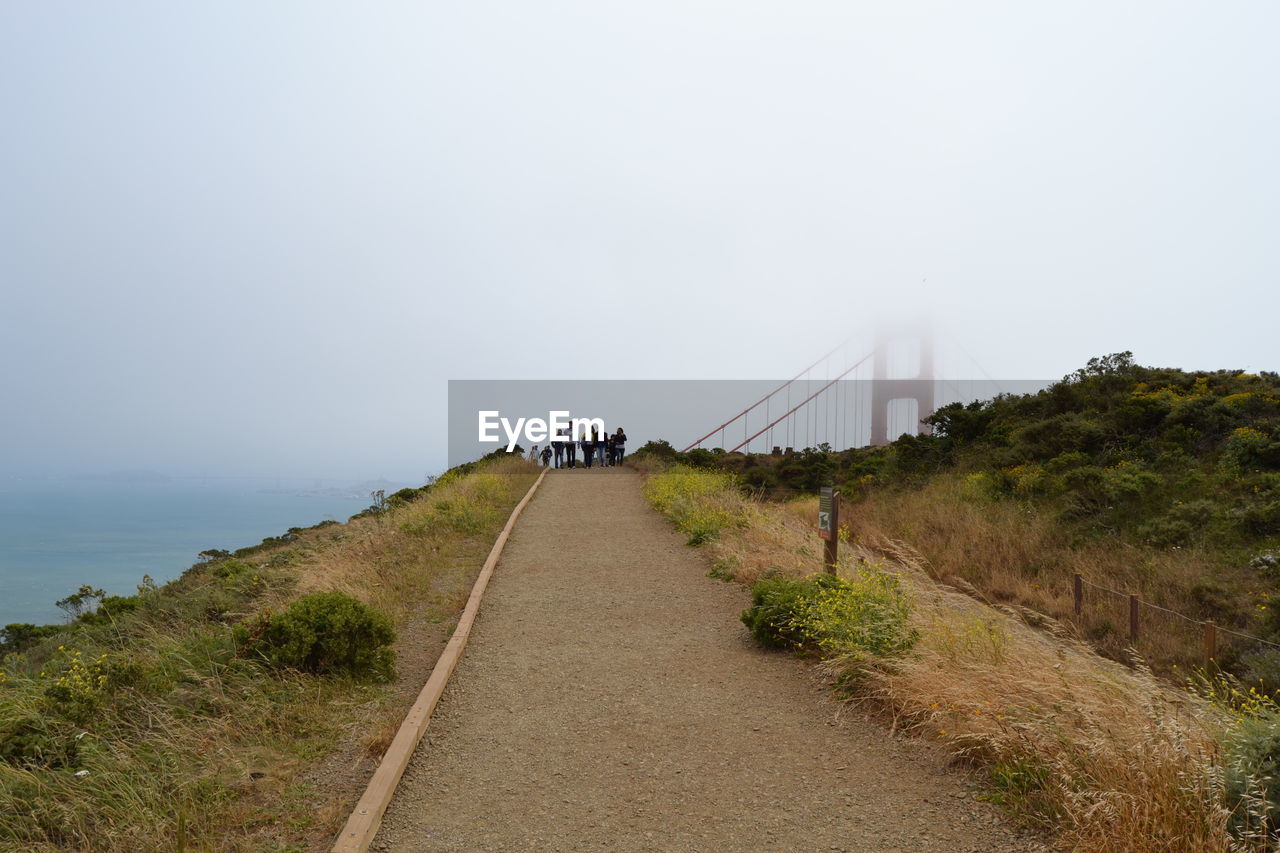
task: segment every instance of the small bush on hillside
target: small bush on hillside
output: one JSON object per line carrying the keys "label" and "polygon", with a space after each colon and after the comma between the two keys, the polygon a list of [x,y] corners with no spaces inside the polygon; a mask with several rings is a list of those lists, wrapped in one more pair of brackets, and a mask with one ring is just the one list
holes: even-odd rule
{"label": "small bush on hillside", "polygon": [[82,724],[92,717],[106,697],[109,689],[108,655],[83,655],[80,651],[60,646],[56,654],[47,662],[41,675],[53,681],[45,688],[44,695],[58,715],[70,721]]}
{"label": "small bush on hillside", "polygon": [[799,626],[797,616],[807,608],[808,604],[805,587],[806,581],[799,581],[783,577],[764,576],[752,586],[752,606],[741,614],[741,619],[750,631],[754,639],[762,645],[773,648],[803,648],[809,640]]}
{"label": "small bush on hillside", "polygon": [[731,526],[737,520],[733,514],[725,510],[713,507],[695,507],[686,511],[677,526],[681,531],[687,535],[686,544],[690,546],[699,546],[715,540],[719,537],[724,528]]}
{"label": "small bush on hillside", "polygon": [[345,593],[331,591],[308,595],[296,600],[281,614],[262,613],[254,622],[236,626],[234,635],[243,655],[255,655],[278,667],[287,667],[318,674],[343,674],[359,679],[383,681],[393,677],[394,652],[389,646],[395,639],[389,619]]}
{"label": "small bush on hillside", "polygon": [[708,572],[708,577],[728,582],[735,580],[737,571],[739,567],[740,562],[737,557],[730,556],[717,558]]}
{"label": "small bush on hillside", "polygon": [[1237,836],[1256,834],[1260,828],[1274,828],[1280,825],[1280,712],[1272,705],[1265,712],[1245,714],[1230,734],[1225,745],[1226,757],[1224,772],[1225,793],[1232,812],[1232,828]]}
{"label": "small bush on hillside", "polygon": [[0,629],[0,658],[11,653],[21,653],[42,640],[68,630],[66,626],[58,625],[36,625],[28,623],[11,623]]}
{"label": "small bush on hillside", "polygon": [[779,577],[764,577],[752,588],[752,605],[741,617],[757,641],[769,647],[785,647],[828,654],[865,653],[883,656],[903,651],[914,645],[918,634],[909,627],[910,598],[899,577],[876,566],[864,566],[857,569],[851,579],[822,573],[798,580]]}
{"label": "small bush on hillside", "polygon": [[1188,545],[1195,539],[1196,529],[1190,522],[1166,516],[1140,525],[1136,529],[1136,533],[1145,543],[1159,547],[1180,547]]}
{"label": "small bush on hillside", "polygon": [[218,563],[213,570],[213,575],[221,579],[232,579],[240,576],[252,570],[252,565],[242,560],[231,559]]}
{"label": "small bush on hillside", "polygon": [[1280,706],[1275,699],[1255,687],[1245,688],[1231,677],[1201,678],[1188,683],[1191,688],[1220,712],[1223,725],[1219,732],[1220,770],[1215,770],[1214,779],[1218,793],[1229,812],[1229,828],[1234,838],[1251,843],[1246,849],[1271,849],[1280,826]]}
{"label": "small bush on hillside", "polygon": [[703,448],[694,448],[683,455],[683,462],[688,465],[699,468],[715,468],[718,462],[723,453],[718,454],[710,450]]}
{"label": "small bush on hillside", "polygon": [[1265,431],[1254,426],[1243,426],[1235,429],[1227,441],[1223,462],[1230,470],[1241,471],[1265,469],[1274,470],[1280,468],[1280,441],[1270,435]]}
{"label": "small bush on hillside", "polygon": [[1245,530],[1253,536],[1263,536],[1280,532],[1280,500],[1272,500],[1268,502],[1258,502],[1241,508],[1238,512],[1238,517]]}
{"label": "small bush on hillside", "polygon": [[677,529],[688,537],[687,544],[697,546],[717,539],[725,528],[740,523],[741,518],[720,498],[735,487],[735,478],[729,473],[693,468],[681,465],[650,477],[643,488],[649,503],[673,521]]}
{"label": "small bush on hillside", "polygon": [[56,769],[73,768],[79,765],[79,739],[73,727],[66,723],[52,721],[41,715],[34,714],[0,717],[0,761],[19,767]]}
{"label": "small bush on hillside", "polygon": [[88,625],[96,625],[111,624],[121,617],[138,609],[141,604],[141,599],[138,595],[130,596],[107,595],[102,597],[95,610],[82,612],[78,621]]}
{"label": "small bush on hillside", "polygon": [[633,458],[640,457],[640,458],[649,457],[664,461],[674,461],[678,454],[677,450],[668,442],[664,440],[655,440],[647,442],[629,455]]}
{"label": "small bush on hillside", "polygon": [[1252,687],[1265,694],[1275,696],[1280,690],[1280,651],[1259,651],[1253,653],[1242,655],[1240,661],[1241,668],[1240,677],[1241,682]]}

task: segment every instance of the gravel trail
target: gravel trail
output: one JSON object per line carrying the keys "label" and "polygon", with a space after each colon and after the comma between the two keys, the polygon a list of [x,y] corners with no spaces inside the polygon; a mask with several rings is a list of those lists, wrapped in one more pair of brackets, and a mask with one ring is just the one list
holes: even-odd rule
{"label": "gravel trail", "polygon": [[843,709],[797,660],[756,649],[737,617],[749,600],[743,587],[707,578],[707,564],[642,500],[639,475],[623,468],[551,471],[517,524],[490,586],[466,651],[392,802],[373,848],[380,851],[748,851],[1027,851],[1044,849],[1007,829],[990,807],[974,800],[962,776],[946,769],[945,756],[928,744],[894,739],[882,726]]}

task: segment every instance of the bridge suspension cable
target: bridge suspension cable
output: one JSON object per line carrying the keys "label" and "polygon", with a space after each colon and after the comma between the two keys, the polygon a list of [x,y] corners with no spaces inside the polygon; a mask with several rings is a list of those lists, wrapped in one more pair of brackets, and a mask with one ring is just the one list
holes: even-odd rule
{"label": "bridge suspension cable", "polygon": [[822,386],[803,401],[792,408],[727,452],[735,452],[748,445],[753,440],[770,429],[813,400],[871,358],[874,352],[868,354]]}
{"label": "bridge suspension cable", "polygon": [[[684,448],[681,452],[688,452],[718,432],[723,433],[731,425],[744,418],[751,412],[785,389],[789,392],[790,386],[808,373],[815,367],[853,340],[852,335],[823,355],[793,377],[780,385],[732,418],[707,433]],[[772,423],[777,424],[781,419],[777,419]],[[747,427],[744,422],[744,434]],[[748,443],[749,439],[738,447]]]}

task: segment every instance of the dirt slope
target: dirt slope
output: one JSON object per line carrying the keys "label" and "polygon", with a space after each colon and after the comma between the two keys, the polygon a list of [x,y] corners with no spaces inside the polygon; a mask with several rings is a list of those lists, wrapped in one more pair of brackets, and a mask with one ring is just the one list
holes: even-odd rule
{"label": "dirt slope", "polygon": [[948,851],[1038,850],[1040,846],[1013,835],[929,746],[895,740],[880,726],[845,712],[794,658],[756,649],[737,618],[748,600],[742,588],[707,578],[705,561],[643,503],[638,476],[624,469],[552,471],[520,520],[490,586],[469,646],[389,810],[374,849],[384,851],[754,851],[759,850]]}

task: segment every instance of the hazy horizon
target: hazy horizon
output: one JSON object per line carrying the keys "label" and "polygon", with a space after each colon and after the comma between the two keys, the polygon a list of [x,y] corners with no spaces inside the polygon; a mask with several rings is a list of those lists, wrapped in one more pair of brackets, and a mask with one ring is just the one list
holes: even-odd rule
{"label": "hazy horizon", "polygon": [[447,382],[452,379],[785,379],[855,331],[925,313],[972,357],[955,368],[1026,379],[1060,377],[1104,354],[1131,349],[1138,363],[1192,369],[1280,370],[1274,325],[1280,309],[1274,229],[1280,213],[1280,56],[1271,45],[1280,17],[1274,4],[1104,3],[1069,4],[661,3],[622,8],[582,2],[481,2],[462,4],[229,3],[189,7],[153,2],[8,4],[0,13],[0,106],[8,131],[0,140],[0,279],[6,288],[0,342],[0,472],[101,473],[138,467],[173,474],[419,481],[444,466]]}

